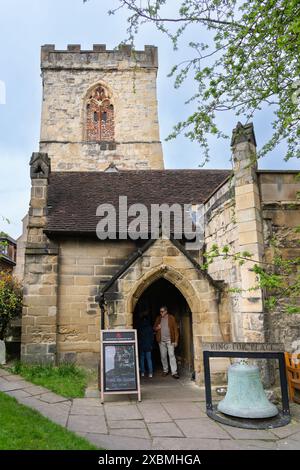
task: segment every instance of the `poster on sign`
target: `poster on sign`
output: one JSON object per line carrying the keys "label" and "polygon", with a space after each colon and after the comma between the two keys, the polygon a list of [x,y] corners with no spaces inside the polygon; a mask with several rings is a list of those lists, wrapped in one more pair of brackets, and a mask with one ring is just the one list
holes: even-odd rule
{"label": "poster on sign", "polygon": [[101,400],[103,403],[105,394],[127,394],[134,393],[138,394],[139,401],[141,401],[137,342],[137,335],[136,330],[103,330],[101,333],[101,368],[100,372],[101,378],[100,382],[101,396]]}

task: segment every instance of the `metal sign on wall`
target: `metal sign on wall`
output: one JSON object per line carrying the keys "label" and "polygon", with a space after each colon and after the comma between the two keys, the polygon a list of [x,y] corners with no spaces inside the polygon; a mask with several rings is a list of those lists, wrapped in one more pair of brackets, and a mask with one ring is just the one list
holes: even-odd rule
{"label": "metal sign on wall", "polygon": [[138,394],[138,400],[141,401],[141,393],[139,371],[137,336],[136,330],[101,330],[101,351],[100,374],[101,403],[104,403],[104,394],[129,394],[134,393]]}

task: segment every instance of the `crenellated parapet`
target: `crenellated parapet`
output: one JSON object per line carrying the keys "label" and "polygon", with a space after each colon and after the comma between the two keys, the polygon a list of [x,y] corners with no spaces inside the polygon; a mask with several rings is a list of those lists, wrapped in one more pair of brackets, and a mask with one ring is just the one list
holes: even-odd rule
{"label": "crenellated parapet", "polygon": [[82,50],[80,45],[68,45],[66,50],[57,50],[54,45],[46,45],[42,46],[41,55],[41,65],[42,69],[57,69],[80,68],[104,70],[106,69],[133,68],[158,68],[158,60],[157,47],[149,45],[144,46],[144,50],[137,51],[133,49],[131,45],[122,44],[117,48],[113,50],[107,50],[106,45],[100,44],[94,44],[92,50]]}
{"label": "crenellated parapet", "polygon": [[41,64],[43,83],[43,96],[40,145],[40,152],[47,153],[51,157],[52,171],[104,171],[110,163],[115,163],[121,169],[160,169],[164,167],[158,120],[156,83],[158,67],[158,56],[157,47],[144,45],[144,50],[135,50],[129,45],[123,44],[112,50],[107,50],[104,44],[95,44],[91,50],[83,50],[79,44],[67,45],[66,50],[57,50],[54,45],[43,45],[41,51]]}

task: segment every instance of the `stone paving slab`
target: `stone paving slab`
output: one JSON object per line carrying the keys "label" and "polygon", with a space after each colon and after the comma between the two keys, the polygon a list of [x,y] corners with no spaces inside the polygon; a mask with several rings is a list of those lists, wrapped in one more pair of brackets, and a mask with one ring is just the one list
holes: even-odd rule
{"label": "stone paving slab", "polygon": [[41,395],[47,393],[49,393],[49,390],[41,386],[33,385],[29,386],[23,390],[33,396],[37,395]]}
{"label": "stone paving slab", "polygon": [[[105,395],[105,404],[123,405],[129,404],[129,403],[133,404],[137,404],[138,403],[137,394],[127,395],[120,394],[122,395],[114,394],[110,395]],[[100,400],[100,395],[98,399]]]}
{"label": "stone paving slab", "polygon": [[59,410],[64,412],[68,412],[70,411],[71,401],[57,403],[55,404],[51,404],[43,401],[39,399],[39,396],[30,396],[22,398],[21,397],[20,401],[28,406],[33,407],[39,407],[42,409],[46,409],[51,408]]}
{"label": "stone paving slab", "polygon": [[291,413],[293,420],[299,421],[300,423],[300,405],[298,404],[293,403],[289,405],[291,406],[290,407]]}
{"label": "stone paving slab", "polygon": [[34,409],[39,412],[44,416],[48,418],[56,423],[61,425],[65,427],[66,426],[69,414],[69,408],[60,404],[56,404],[52,405],[41,401],[35,397],[30,397],[28,398],[22,398],[17,400],[22,404]]}
{"label": "stone paving slab", "polygon": [[98,434],[107,434],[108,432],[106,422],[104,416],[94,416],[74,415],[70,415],[67,426],[71,431]]}
{"label": "stone paving slab", "polygon": [[[225,440],[219,440],[220,448],[222,450],[242,450],[239,443],[244,441],[240,441],[230,440],[232,439],[227,440],[223,439]],[[207,449],[210,449],[209,444],[210,441],[212,442],[216,442],[214,440],[210,440],[209,440]]]}
{"label": "stone paving slab", "polygon": [[47,410],[50,405],[46,403],[41,401],[38,397],[34,396],[28,396],[26,397],[20,397],[18,400],[20,403],[30,407],[34,409],[43,409]]}
{"label": "stone paving slab", "polygon": [[0,391],[5,392],[16,390],[24,389],[27,385],[28,387],[28,383],[24,381],[12,382],[0,379]]}
{"label": "stone paving slab", "polygon": [[84,437],[100,448],[115,450],[195,450],[209,449],[240,450],[263,450],[267,449],[300,450],[300,405],[291,404],[292,422],[287,426],[270,430],[248,430],[222,425],[213,421],[207,417],[205,404],[200,398],[201,394],[194,385],[183,386],[185,384],[172,381],[173,388],[152,386],[143,392],[143,402],[138,404],[136,396],[109,396],[103,406],[98,398],[66,399],[42,387],[34,385],[0,368],[0,390],[15,398],[21,403],[34,409],[54,422]]}
{"label": "stone paving slab", "polygon": [[118,421],[108,421],[108,425],[110,429],[146,429],[146,426],[143,420],[120,420]]}
{"label": "stone paving slab", "polygon": [[169,423],[149,423],[148,426],[149,431],[152,437],[183,437],[185,436],[183,434],[173,421]]}
{"label": "stone paving slab", "polygon": [[22,389],[20,390],[15,390],[6,392],[7,394],[8,395],[19,400],[19,399],[31,397],[31,395],[24,390]]}
{"label": "stone paving slab", "polygon": [[278,441],[277,442],[277,449],[282,450],[300,450],[300,433],[298,433],[296,434],[288,437],[288,438]]}
{"label": "stone paving slab", "polygon": [[43,394],[39,397],[41,401],[48,402],[46,403],[52,404],[69,401],[68,400],[68,398],[64,397],[63,397],[52,392],[48,392]]}
{"label": "stone paving slab", "polygon": [[111,429],[109,434],[111,435],[118,436],[128,437],[142,439],[140,438],[144,439],[151,438],[147,429]]}
{"label": "stone paving slab", "polygon": [[170,416],[166,411],[163,406],[159,403],[140,403],[142,404],[138,404],[138,408],[144,419],[146,423],[155,423],[172,422],[172,418]]}
{"label": "stone paving slab", "polygon": [[104,407],[106,415],[108,420],[124,420],[122,419],[130,420],[143,419],[143,418],[137,406],[134,404],[118,405],[118,406],[111,404],[105,404]]}
{"label": "stone paving slab", "polygon": [[[193,402],[199,402],[203,400],[202,396],[195,394],[194,390],[187,390],[182,387],[182,393],[180,397],[177,391],[166,387],[165,389],[155,388],[153,389],[149,388],[145,390],[142,390],[142,399],[144,403],[144,401],[151,402],[162,402],[166,401],[171,402],[169,401],[180,402],[186,402],[187,400]],[[133,395],[130,396],[131,401],[136,401],[136,397]],[[165,395],[162,399],[162,391],[166,390],[165,391]]]}
{"label": "stone paving slab", "polygon": [[84,405],[81,406],[77,405],[72,405],[70,410],[70,414],[73,415],[95,416],[104,416],[104,409],[101,407],[86,406]]}
{"label": "stone paving slab", "polygon": [[0,377],[10,376],[11,374],[10,372],[4,369],[0,368]]}
{"label": "stone paving slab", "polygon": [[184,402],[179,404],[175,402],[171,403],[162,403],[162,405],[170,416],[174,419],[191,419],[199,417],[204,417],[206,416],[204,412],[199,408],[196,403]]}
{"label": "stone paving slab", "polygon": [[241,440],[237,441],[233,440],[222,440],[220,441],[221,449],[224,450],[275,450],[277,449],[275,441],[252,440]]}
{"label": "stone paving slab", "polygon": [[66,427],[68,420],[69,414],[67,413],[69,412],[64,409],[60,409],[55,406],[57,405],[48,405],[48,407],[43,409],[42,408],[37,411],[39,411],[46,417],[57,424],[62,425],[60,426]]}
{"label": "stone paving slab", "polygon": [[299,424],[295,422],[293,424],[293,422],[283,427],[277,428],[272,429],[271,432],[276,436],[281,439],[283,439],[287,437],[300,432],[300,424]]}
{"label": "stone paving slab", "polygon": [[186,437],[190,438],[194,438],[223,439],[229,439],[231,436],[216,423],[207,417],[203,417],[203,418],[183,420],[176,420],[176,423]]}
{"label": "stone paving slab", "polygon": [[100,448],[112,450],[150,450],[153,448],[151,439],[139,439],[120,436],[103,435],[97,434],[86,433],[81,435]]}
{"label": "stone paving slab", "polygon": [[261,430],[243,429],[235,427],[229,426],[228,426],[221,424],[221,426],[229,435],[235,439],[239,440],[240,439],[249,440],[253,439],[257,440],[261,439],[262,440],[275,440],[276,436],[270,431],[266,430]]}
{"label": "stone paving slab", "polygon": [[75,406],[98,407],[102,407],[103,409],[103,406],[100,401],[99,399],[91,398],[76,398],[74,399],[73,400],[73,405]]}
{"label": "stone paving slab", "polygon": [[9,374],[4,377],[5,379],[6,380],[12,382],[16,382],[23,381],[23,377],[22,377],[19,375]]}
{"label": "stone paving slab", "polygon": [[180,438],[175,437],[175,438],[166,437],[164,438],[153,438],[153,449],[158,450],[208,450],[206,449],[213,450],[221,450],[221,441],[217,439],[211,440],[210,439]]}

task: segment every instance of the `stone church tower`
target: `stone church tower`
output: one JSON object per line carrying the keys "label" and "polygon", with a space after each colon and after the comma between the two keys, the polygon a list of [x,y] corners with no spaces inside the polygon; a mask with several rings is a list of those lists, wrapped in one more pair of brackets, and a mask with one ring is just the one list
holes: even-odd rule
{"label": "stone church tower", "polygon": [[41,62],[43,85],[43,96],[40,151],[48,154],[51,161],[52,171],[88,171],[105,170],[112,162],[120,169],[163,169],[162,149],[159,134],[159,127],[157,110],[156,81],[158,67],[157,48],[152,46],[145,46],[144,51],[133,51],[130,46],[122,46],[117,50],[107,51],[105,45],[95,45],[92,51],[82,51],[80,45],[69,45],[67,51],[56,51],[54,45],[42,46]]}

